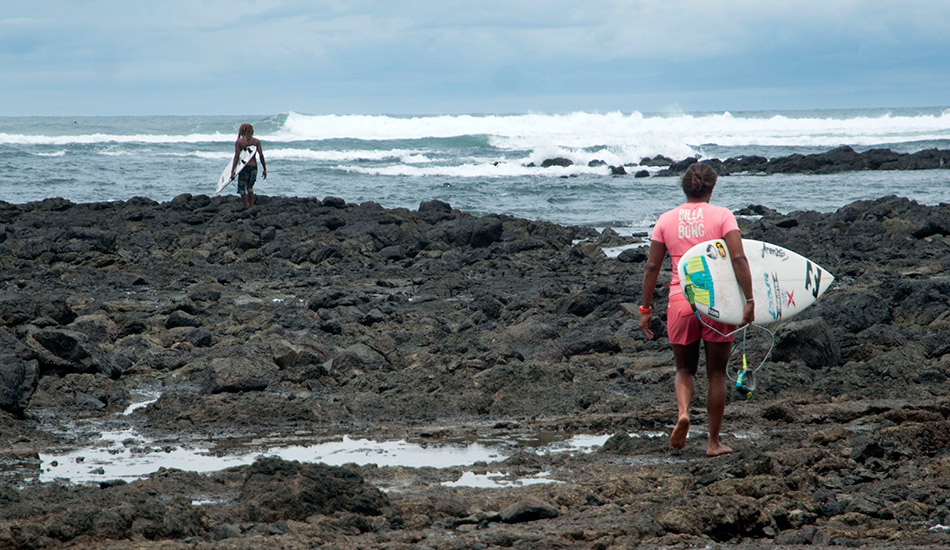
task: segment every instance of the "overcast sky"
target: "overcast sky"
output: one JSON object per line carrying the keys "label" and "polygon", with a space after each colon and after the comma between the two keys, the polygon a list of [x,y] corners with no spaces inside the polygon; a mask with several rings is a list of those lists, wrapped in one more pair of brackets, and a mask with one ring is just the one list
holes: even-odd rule
{"label": "overcast sky", "polygon": [[274,114],[294,111],[312,114],[395,114],[608,111],[695,111],[944,106],[950,104],[950,1],[942,0],[626,0],[413,0],[162,0],[146,2],[126,0],[33,0],[7,3],[0,14],[0,115],[223,114]]}

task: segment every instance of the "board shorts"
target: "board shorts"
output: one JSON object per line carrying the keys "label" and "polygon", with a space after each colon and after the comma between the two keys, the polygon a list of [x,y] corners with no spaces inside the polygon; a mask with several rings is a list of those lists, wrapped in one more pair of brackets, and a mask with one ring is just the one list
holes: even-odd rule
{"label": "board shorts", "polygon": [[[723,323],[704,317],[703,320],[707,325],[700,323],[690,304],[680,291],[670,293],[667,314],[667,331],[670,344],[685,345],[694,343],[700,340],[714,342],[730,342],[734,341],[734,335],[724,336],[722,334],[729,334],[735,330],[736,326]],[[706,325],[712,326],[715,330],[708,327]]]}
{"label": "board shorts", "polygon": [[245,166],[238,175],[238,180],[237,191],[241,196],[253,191],[253,187],[256,181],[257,167],[249,167]]}

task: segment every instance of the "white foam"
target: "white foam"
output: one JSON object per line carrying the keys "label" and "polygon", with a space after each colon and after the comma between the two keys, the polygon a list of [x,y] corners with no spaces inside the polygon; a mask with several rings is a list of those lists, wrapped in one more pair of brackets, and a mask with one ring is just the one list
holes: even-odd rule
{"label": "white foam", "polygon": [[842,144],[869,145],[950,138],[950,109],[939,114],[858,116],[843,118],[833,116],[737,115],[730,113],[644,115],[640,113],[594,113],[498,115],[474,116],[470,115],[403,117],[360,115],[309,115],[290,113],[281,129],[270,138],[281,140],[316,140],[346,138],[373,140],[420,139],[488,135],[492,145],[505,149],[544,149],[550,146],[578,148],[615,147],[624,149],[618,155],[625,158],[638,151],[666,151],[681,159],[684,153],[706,144],[728,146],[751,145],[814,146],[832,147]]}
{"label": "white foam", "polygon": [[[808,115],[792,113],[767,116],[760,113],[734,114],[729,112],[701,114],[674,113],[647,115],[637,112],[493,115],[442,115],[407,117],[379,115],[308,115],[290,112],[276,132],[263,132],[258,136],[266,143],[285,143],[342,139],[375,141],[439,139],[480,136],[491,146],[504,151],[531,152],[528,162],[563,156],[581,165],[598,158],[614,166],[660,153],[676,160],[703,153],[704,146],[714,145],[727,147],[760,146],[811,147],[829,148],[844,144],[867,147],[950,139],[950,109],[939,113],[908,115],[816,112]],[[47,135],[0,133],[0,145],[126,144],[131,143],[158,144],[233,143],[233,133],[210,132],[175,135],[170,133]],[[278,157],[337,162],[384,159],[391,155],[407,164],[425,163],[424,158],[432,158],[432,151],[395,149],[377,151],[331,150],[289,147],[267,152]]]}
{"label": "white foam", "polygon": [[546,168],[541,168],[538,164],[532,167],[517,162],[497,161],[483,161],[479,163],[466,163],[458,165],[439,165],[429,164],[423,165],[399,164],[380,166],[338,165],[333,169],[355,173],[379,176],[435,176],[465,178],[498,178],[542,175],[548,177],[557,177],[584,174],[607,175],[610,170],[607,166],[589,167],[584,164],[576,164],[567,167],[553,166]]}
{"label": "white foam", "polygon": [[60,135],[56,136],[0,133],[0,144],[31,145],[54,145],[116,143],[138,143],[161,144],[184,143],[217,142],[228,141],[233,143],[234,136],[217,133],[213,134],[165,135],[139,134],[125,135],[96,133],[79,135]]}
{"label": "white foam", "polygon": [[[265,158],[270,159],[295,160],[327,162],[382,161],[399,161],[407,163],[420,163],[429,161],[425,151],[416,149],[360,150],[317,150],[305,148],[265,148]],[[233,151],[227,148],[215,151],[205,151],[199,150],[186,153],[163,153],[164,156],[175,157],[192,157],[215,160],[221,160],[233,157]]]}
{"label": "white foam", "polygon": [[160,397],[160,393],[156,391],[149,391],[147,392],[142,392],[141,395],[142,399],[138,401],[133,402],[121,413],[123,416],[127,416],[131,414],[136,410],[147,407],[149,405],[157,401]]}

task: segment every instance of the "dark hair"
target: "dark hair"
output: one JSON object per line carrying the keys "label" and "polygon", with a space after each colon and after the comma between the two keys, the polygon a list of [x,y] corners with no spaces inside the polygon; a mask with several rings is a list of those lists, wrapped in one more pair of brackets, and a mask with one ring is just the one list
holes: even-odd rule
{"label": "dark hair", "polygon": [[688,167],[686,171],[681,178],[681,185],[686,195],[693,198],[699,198],[704,196],[713,189],[717,182],[718,176],[714,169],[707,164],[695,163]]}
{"label": "dark hair", "polygon": [[254,131],[252,125],[248,123],[242,123],[239,128],[239,132],[238,137],[247,137],[252,136]]}

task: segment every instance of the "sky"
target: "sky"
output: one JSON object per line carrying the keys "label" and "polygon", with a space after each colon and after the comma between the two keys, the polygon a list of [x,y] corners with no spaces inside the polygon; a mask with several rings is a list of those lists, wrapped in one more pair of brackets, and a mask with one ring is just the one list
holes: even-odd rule
{"label": "sky", "polygon": [[0,14],[0,116],[166,115],[309,114],[412,114],[716,111],[950,106],[950,3],[944,0],[718,0],[468,0],[161,0],[146,2],[123,0],[33,0],[4,7]]}

